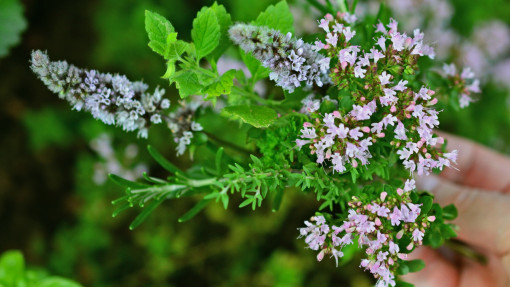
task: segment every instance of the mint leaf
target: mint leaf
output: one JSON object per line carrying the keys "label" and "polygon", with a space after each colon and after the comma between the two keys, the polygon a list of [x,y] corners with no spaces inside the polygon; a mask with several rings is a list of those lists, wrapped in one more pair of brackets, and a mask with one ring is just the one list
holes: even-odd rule
{"label": "mint leaf", "polygon": [[164,17],[156,13],[146,10],[145,13],[145,28],[149,38],[149,47],[155,52],[165,57],[166,46],[167,42],[167,38],[170,34],[174,32],[174,29],[170,22]]}
{"label": "mint leaf", "polygon": [[20,42],[20,37],[21,33],[25,30],[27,26],[27,22],[23,16],[23,8],[18,0],[2,0],[0,3],[0,57],[6,56],[10,47],[15,45]]}
{"label": "mint leaf", "polygon": [[275,5],[271,5],[263,12],[259,15],[254,24],[258,26],[266,26],[280,31],[283,33],[289,32],[294,33],[293,22],[293,16],[286,2],[287,1],[282,1]]}
{"label": "mint leaf", "polygon": [[197,15],[193,22],[193,28],[191,32],[191,35],[196,48],[197,58],[200,59],[209,54],[218,46],[221,34],[220,30],[220,26],[217,19],[215,12],[212,8],[203,8]]}
{"label": "mint leaf", "polygon": [[175,76],[174,79],[181,98],[185,98],[191,95],[198,94],[203,87],[200,83],[198,77],[196,73],[190,70],[184,71]]}
{"label": "mint leaf", "polygon": [[228,30],[232,23],[231,16],[227,12],[223,5],[219,5],[215,2],[211,7],[215,14],[219,25],[220,25],[220,38],[219,45],[215,49],[209,56],[209,60],[217,61],[231,44],[228,33]]}
{"label": "mint leaf", "polygon": [[173,61],[177,60],[183,53],[189,51],[190,45],[190,44],[186,42],[181,40],[177,40],[173,41],[173,34],[172,32],[167,39],[167,43],[164,55],[165,59]]}
{"label": "mint leaf", "polygon": [[267,68],[262,66],[261,62],[255,58],[255,57],[250,54],[246,53],[241,49],[240,48],[240,53],[243,61],[252,75],[252,79],[253,79],[255,83],[257,80],[265,78],[269,76],[270,70]]}
{"label": "mint leaf", "polygon": [[267,127],[271,125],[277,118],[277,113],[273,109],[263,106],[237,105],[239,106],[230,106],[223,109],[223,114],[231,116],[235,118],[240,118],[244,122],[249,124],[257,128]]}
{"label": "mint leaf", "polygon": [[82,285],[67,279],[55,276],[54,276],[43,279],[44,280],[39,281],[37,286],[40,287],[82,287]]}
{"label": "mint leaf", "polygon": [[207,94],[207,99],[217,97],[223,94],[227,95],[231,93],[231,89],[233,85],[234,75],[235,77],[236,72],[237,71],[233,69],[226,72],[215,82],[207,87],[204,93]]}

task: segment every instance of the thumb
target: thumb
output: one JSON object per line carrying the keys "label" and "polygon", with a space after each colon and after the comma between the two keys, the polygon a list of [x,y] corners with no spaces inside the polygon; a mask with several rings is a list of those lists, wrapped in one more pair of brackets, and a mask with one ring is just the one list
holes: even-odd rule
{"label": "thumb", "polygon": [[506,254],[510,249],[510,222],[507,217],[510,210],[510,195],[497,192],[461,186],[435,176],[416,178],[419,188],[432,192],[435,196],[435,201],[443,206],[454,203],[458,210],[458,218],[453,222],[460,227],[459,238],[473,245],[480,247],[498,254]]}

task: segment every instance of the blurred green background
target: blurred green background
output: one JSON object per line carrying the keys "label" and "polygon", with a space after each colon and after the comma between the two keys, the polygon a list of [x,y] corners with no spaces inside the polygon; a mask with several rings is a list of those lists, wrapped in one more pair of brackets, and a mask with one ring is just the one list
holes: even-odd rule
{"label": "blurred green background", "polygon": [[[125,74],[132,80],[142,79],[152,87],[163,86],[175,104],[176,90],[160,78],[165,68],[162,60],[148,48],[144,25],[144,9],[153,10],[167,17],[184,39],[188,39],[192,20],[203,5],[210,5],[213,1],[112,0],[73,1],[63,0],[42,1],[23,0],[24,16],[28,25],[19,43],[0,62],[0,252],[10,249],[21,249],[29,266],[39,266],[53,274],[73,279],[85,286],[370,286],[371,281],[358,267],[358,259],[338,269],[330,259],[317,264],[314,252],[305,249],[303,240],[297,240],[298,229],[320,206],[313,197],[294,192],[287,192],[282,208],[276,213],[264,206],[255,212],[236,208],[236,201],[227,212],[218,204],[209,207],[190,222],[179,224],[176,219],[190,209],[196,200],[192,198],[165,203],[156,210],[146,222],[132,232],[127,227],[138,211],[130,210],[113,219],[111,201],[122,194],[122,190],[109,182],[101,184],[101,167],[109,162],[96,152],[91,141],[107,134],[114,148],[113,155],[125,170],[146,166],[152,175],[164,177],[166,173],[151,160],[145,148],[148,142],[96,122],[88,114],[70,111],[67,104],[49,91],[30,71],[28,61],[32,49],[47,50],[53,60],[66,60],[78,66]],[[498,86],[488,84],[479,102],[463,112],[443,116],[443,128],[463,135],[508,153],[509,140],[508,91]],[[504,0],[452,0],[454,11],[451,25],[461,35],[469,35],[480,21],[496,18],[510,23],[510,4]],[[235,21],[248,21],[253,19],[273,1],[265,0],[217,1],[226,6]],[[155,129],[150,135],[150,143],[171,160],[189,167],[189,159],[176,159],[172,141],[168,131]],[[302,1],[288,1],[298,15],[295,25],[300,27],[313,10]],[[6,24],[0,21],[0,33]]]}

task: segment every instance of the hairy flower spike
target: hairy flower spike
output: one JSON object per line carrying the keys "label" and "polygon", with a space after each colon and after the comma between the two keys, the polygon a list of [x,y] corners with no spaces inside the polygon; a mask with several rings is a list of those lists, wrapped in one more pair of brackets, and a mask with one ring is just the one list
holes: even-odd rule
{"label": "hairy flower spike", "polygon": [[[271,69],[270,78],[275,81],[277,85],[290,92],[293,92],[295,88],[300,87],[302,81],[309,87],[313,85],[322,86],[325,82],[329,82],[328,76],[330,59],[323,56],[313,50],[313,46],[300,39],[294,39],[291,33],[284,35],[280,32],[269,28],[243,24],[238,24],[229,29],[230,38],[246,52],[251,53],[261,62],[263,66]],[[336,43],[337,39],[331,37],[329,41],[332,45]]]}
{"label": "hairy flower spike", "polygon": [[138,131],[138,137],[147,138],[150,124],[156,124],[161,122],[161,116],[164,110],[170,106],[169,100],[162,98],[165,90],[157,88],[152,94],[147,93],[148,86],[140,81],[132,82],[122,75],[101,73],[95,70],[89,70],[81,69],[64,61],[51,61],[45,52],[38,50],[32,52],[31,63],[31,68],[51,91],[58,94],[60,98],[67,100],[76,110],[85,110],[91,113],[93,117],[100,120],[106,124],[120,126],[126,131]]}

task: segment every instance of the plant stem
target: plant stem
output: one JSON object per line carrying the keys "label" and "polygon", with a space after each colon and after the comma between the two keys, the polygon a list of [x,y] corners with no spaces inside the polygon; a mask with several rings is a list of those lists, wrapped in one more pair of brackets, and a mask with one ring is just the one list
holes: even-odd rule
{"label": "plant stem", "polygon": [[230,148],[244,154],[248,155],[254,154],[254,152],[244,148],[236,145],[230,142],[229,142],[217,137],[214,135],[208,132],[202,131],[204,134],[208,136],[211,140],[215,141],[220,144]]}

